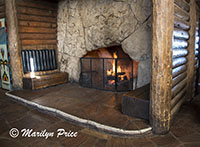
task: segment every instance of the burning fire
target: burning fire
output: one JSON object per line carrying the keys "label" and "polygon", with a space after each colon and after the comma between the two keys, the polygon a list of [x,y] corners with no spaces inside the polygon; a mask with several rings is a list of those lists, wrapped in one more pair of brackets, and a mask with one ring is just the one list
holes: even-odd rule
{"label": "burning fire", "polygon": [[[112,62],[112,68],[109,70],[107,70],[107,76],[110,76],[115,77],[116,71],[115,72],[116,69],[115,64],[116,66],[115,61],[117,60],[114,60],[118,58],[118,57],[116,52],[113,53],[113,58],[114,58]],[[118,64],[117,68],[118,78],[120,78],[120,81],[123,81],[126,75],[126,73],[122,74],[122,70],[120,66]],[[114,84],[115,82],[115,80],[111,80],[110,79],[109,84]]]}
{"label": "burning fire", "polygon": [[[107,76],[115,76],[115,71],[116,73],[115,68],[115,60],[113,60],[112,63],[112,69],[108,70],[107,71]],[[121,73],[121,67],[119,66],[117,66],[117,73]],[[113,54],[113,58],[116,59],[118,58],[117,54],[115,51]]]}

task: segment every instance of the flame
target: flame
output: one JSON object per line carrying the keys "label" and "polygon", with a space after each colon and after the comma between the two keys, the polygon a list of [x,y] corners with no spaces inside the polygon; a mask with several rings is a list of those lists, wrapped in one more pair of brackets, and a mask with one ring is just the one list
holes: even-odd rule
{"label": "flame", "polygon": [[[112,62],[112,68],[109,70],[107,70],[107,76],[115,76],[116,71],[115,70],[115,64],[116,66],[115,61],[117,60],[114,60],[118,58],[118,57],[116,52],[113,53],[113,58],[114,58]],[[122,71],[121,67],[119,66],[117,66],[117,73],[121,73]],[[124,80],[125,75],[119,75],[117,76],[121,78],[121,80]],[[114,84],[114,82],[116,81],[112,80],[111,79],[110,84]]]}
{"label": "flame", "polygon": [[[116,52],[114,52],[113,55],[114,60],[112,62],[112,69],[108,70],[107,71],[107,75],[109,76],[113,75],[111,76],[115,76],[116,71],[115,70],[115,59],[119,58],[118,57]],[[117,73],[120,73],[121,72],[121,68],[119,65],[117,68]]]}

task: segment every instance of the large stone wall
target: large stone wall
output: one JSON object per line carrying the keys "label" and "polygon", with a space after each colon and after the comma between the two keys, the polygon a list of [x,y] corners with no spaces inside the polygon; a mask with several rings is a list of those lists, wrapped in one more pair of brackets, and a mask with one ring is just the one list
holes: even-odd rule
{"label": "large stone wall", "polygon": [[58,42],[58,54],[60,66],[61,71],[65,71],[69,73],[70,80],[77,81],[79,80],[80,72],[80,57],[82,57],[89,51],[95,50],[99,48],[111,46],[116,45],[122,45],[123,50],[133,59],[139,62],[138,73],[138,87],[150,82],[151,54],[151,44],[152,40],[151,33],[151,13],[152,5],[151,0],[65,0],[59,2],[58,15],[58,32],[57,36]]}

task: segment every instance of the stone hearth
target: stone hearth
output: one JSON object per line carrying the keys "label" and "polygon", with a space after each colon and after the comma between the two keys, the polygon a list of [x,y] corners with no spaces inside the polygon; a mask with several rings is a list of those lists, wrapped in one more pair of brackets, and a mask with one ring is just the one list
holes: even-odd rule
{"label": "stone hearth", "polygon": [[139,62],[138,69],[138,80],[137,87],[140,87],[150,82],[151,52],[151,41],[152,43],[151,34],[151,10],[152,6],[151,1],[147,0],[108,0],[110,1],[104,0],[83,0],[77,0],[69,1],[71,0],[59,1],[58,20],[58,54],[60,65],[61,71],[69,72],[69,77],[71,81],[78,81],[80,77],[80,58],[87,54],[87,52],[98,49],[99,48],[112,46],[117,45],[121,45],[124,52],[128,54],[135,61]]}

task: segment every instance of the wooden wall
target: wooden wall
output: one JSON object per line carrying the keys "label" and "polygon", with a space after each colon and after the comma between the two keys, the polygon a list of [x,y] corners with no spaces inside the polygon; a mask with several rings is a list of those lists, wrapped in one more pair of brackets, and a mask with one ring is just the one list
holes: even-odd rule
{"label": "wooden wall", "polygon": [[176,0],[174,2],[175,4],[174,8],[175,10],[174,15],[175,19],[174,26],[174,34],[173,32],[174,37],[172,51],[173,49],[173,63],[172,78],[173,76],[172,83],[172,93],[171,108],[171,112],[172,116],[177,112],[181,105],[185,100],[187,84],[187,64],[188,60],[186,57],[189,53],[188,49],[189,43],[188,41],[190,37],[189,35],[190,25],[190,8],[189,1],[187,0]]}
{"label": "wooden wall", "polygon": [[199,71],[199,56],[198,58],[199,54],[199,32],[200,34],[199,25],[200,25],[199,23],[200,13],[199,15],[200,11],[198,7],[195,9],[197,9],[196,14],[197,17],[196,28],[195,44],[195,62],[194,66],[195,70],[194,89],[193,95],[194,97],[196,93],[197,95],[198,89],[198,85],[199,73],[198,69]]}
{"label": "wooden wall", "polygon": [[28,0],[16,0],[17,14],[18,21],[19,27],[19,34],[21,46],[22,50],[31,49],[56,49],[57,47],[57,28],[57,2],[48,1]]}
{"label": "wooden wall", "polygon": [[5,0],[0,0],[0,18],[5,18]]}

